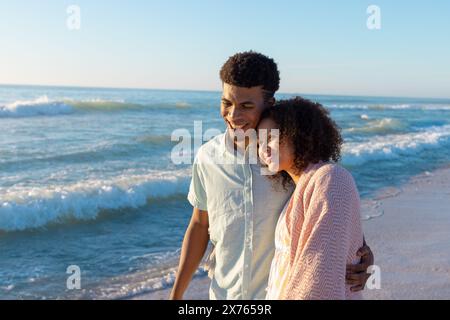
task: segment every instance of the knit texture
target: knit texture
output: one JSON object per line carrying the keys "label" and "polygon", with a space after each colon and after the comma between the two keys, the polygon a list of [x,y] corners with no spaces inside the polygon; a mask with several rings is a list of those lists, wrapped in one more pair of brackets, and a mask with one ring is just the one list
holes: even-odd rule
{"label": "knit texture", "polygon": [[302,299],[361,299],[361,292],[356,293],[350,292],[350,286],[345,284],[346,264],[356,264],[361,260],[356,254],[358,249],[363,246],[363,238],[360,214],[360,200],[356,185],[350,173],[338,165],[327,163],[317,163],[309,166],[301,176],[287,209],[285,219],[290,239],[289,265],[286,283],[280,294],[280,298],[292,300]]}

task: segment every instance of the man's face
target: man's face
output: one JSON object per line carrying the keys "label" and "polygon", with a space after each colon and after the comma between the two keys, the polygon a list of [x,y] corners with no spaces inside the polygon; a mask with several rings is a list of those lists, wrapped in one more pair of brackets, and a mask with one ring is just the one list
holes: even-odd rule
{"label": "man's face", "polygon": [[261,114],[267,106],[266,107],[262,86],[247,88],[234,86],[224,83],[223,86],[223,92],[221,106],[221,114],[230,130],[242,129],[245,132],[251,129],[256,129],[259,122]]}

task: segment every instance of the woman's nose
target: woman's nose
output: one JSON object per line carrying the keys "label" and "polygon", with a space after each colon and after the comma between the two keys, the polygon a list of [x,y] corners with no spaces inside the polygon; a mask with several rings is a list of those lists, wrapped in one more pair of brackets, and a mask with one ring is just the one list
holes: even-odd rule
{"label": "woman's nose", "polygon": [[259,142],[259,146],[260,154],[266,155],[269,156],[271,155],[271,150],[269,146],[267,145],[266,141],[263,141],[263,139],[260,139]]}

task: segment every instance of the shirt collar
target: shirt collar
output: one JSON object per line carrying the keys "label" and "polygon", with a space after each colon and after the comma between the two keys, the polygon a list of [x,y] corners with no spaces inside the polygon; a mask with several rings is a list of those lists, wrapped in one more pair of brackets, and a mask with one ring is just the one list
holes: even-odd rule
{"label": "shirt collar", "polygon": [[229,128],[227,127],[222,139],[220,146],[221,148],[221,154],[224,155],[229,154],[233,156],[234,156],[234,145],[231,139],[231,133]]}
{"label": "shirt collar", "polygon": [[[236,152],[234,148],[234,144],[231,138],[231,132],[229,128],[227,127],[223,136],[221,139],[219,147],[220,154],[223,156],[227,156],[236,157]],[[257,165],[261,166],[261,163],[259,158],[257,155]],[[245,151],[246,155],[245,155],[246,157],[248,153],[250,148],[249,149],[248,145]]]}

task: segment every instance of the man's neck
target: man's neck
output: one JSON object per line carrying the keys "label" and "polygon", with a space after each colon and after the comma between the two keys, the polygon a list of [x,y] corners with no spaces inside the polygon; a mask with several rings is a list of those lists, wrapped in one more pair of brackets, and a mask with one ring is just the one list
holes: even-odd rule
{"label": "man's neck", "polygon": [[240,141],[234,141],[234,149],[235,151],[239,149],[242,150],[247,150],[247,149],[249,145],[249,139],[250,138],[246,137],[244,142]]}

